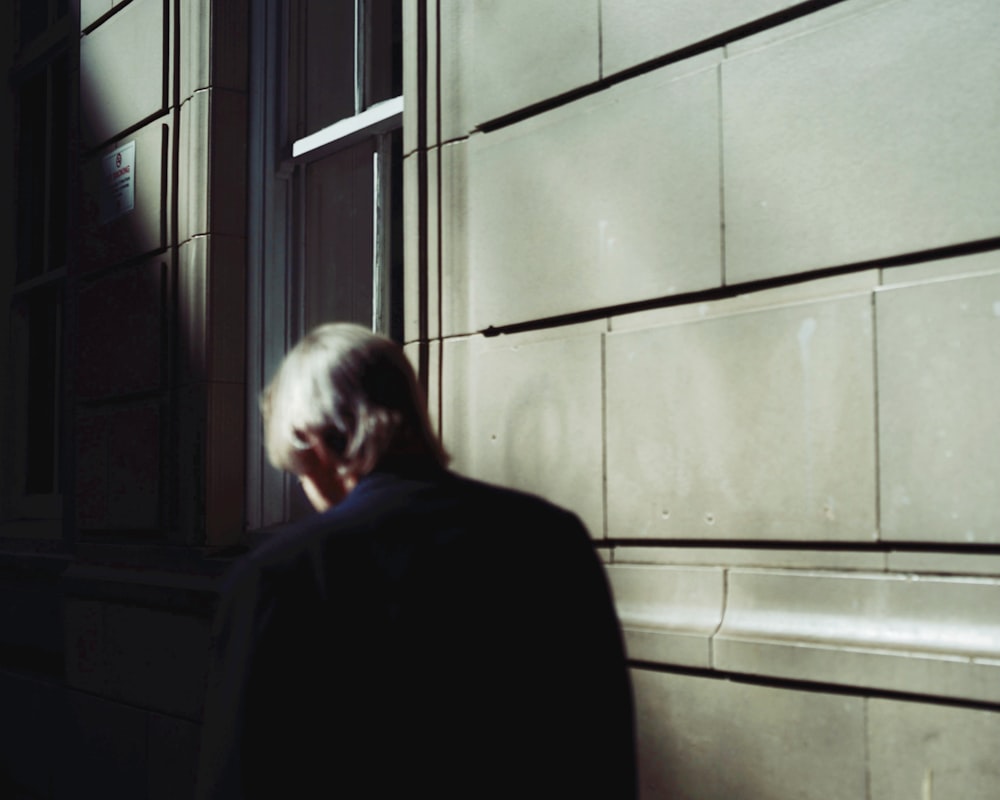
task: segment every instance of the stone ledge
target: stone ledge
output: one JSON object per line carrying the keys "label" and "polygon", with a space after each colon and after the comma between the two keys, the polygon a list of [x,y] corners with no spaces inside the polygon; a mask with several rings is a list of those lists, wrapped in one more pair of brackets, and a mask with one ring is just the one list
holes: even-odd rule
{"label": "stone ledge", "polygon": [[608,565],[630,659],[668,665],[706,668],[727,672],[1000,704],[1000,579],[778,570],[754,570]]}

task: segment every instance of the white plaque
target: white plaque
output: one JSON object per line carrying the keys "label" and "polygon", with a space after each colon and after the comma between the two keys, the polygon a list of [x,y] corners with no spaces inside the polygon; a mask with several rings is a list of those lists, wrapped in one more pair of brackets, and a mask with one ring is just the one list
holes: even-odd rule
{"label": "white plaque", "polygon": [[100,201],[100,224],[106,224],[134,209],[135,165],[135,142],[132,141],[104,156],[102,161]]}

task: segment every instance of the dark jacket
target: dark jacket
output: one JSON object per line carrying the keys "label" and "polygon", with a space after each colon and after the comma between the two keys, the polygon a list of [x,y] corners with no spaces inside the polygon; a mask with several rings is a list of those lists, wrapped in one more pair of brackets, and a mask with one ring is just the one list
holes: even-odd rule
{"label": "dark jacket", "polygon": [[632,798],[636,792],[632,702],[618,624],[603,569],[577,517],[533,496],[475,482],[426,464],[419,468],[379,470],[364,478],[340,506],[283,529],[235,566],[217,614],[205,722],[198,797],[209,798]]}

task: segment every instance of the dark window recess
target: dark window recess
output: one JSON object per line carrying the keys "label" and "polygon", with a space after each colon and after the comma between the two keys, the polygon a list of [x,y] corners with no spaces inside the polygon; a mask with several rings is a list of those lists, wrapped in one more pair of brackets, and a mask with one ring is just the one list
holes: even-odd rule
{"label": "dark window recess", "polygon": [[70,100],[68,59],[65,55],[57,58],[52,67],[52,94],[50,154],[49,165],[50,174],[49,187],[49,226],[47,239],[49,244],[48,269],[55,269],[66,265],[67,254],[67,237],[69,181],[69,106]]}
{"label": "dark window recess", "polygon": [[19,90],[19,132],[16,165],[18,180],[18,258],[17,278],[19,282],[41,274],[45,268],[45,193],[47,182],[46,150],[47,128],[46,122],[47,92],[46,72],[42,71],[24,82]]}
{"label": "dark window recess", "polygon": [[25,494],[50,494],[58,491],[56,451],[58,419],[59,353],[59,340],[61,305],[58,291],[54,288],[33,292],[27,302],[28,320],[27,373],[29,403],[27,409],[27,438],[25,485]]}

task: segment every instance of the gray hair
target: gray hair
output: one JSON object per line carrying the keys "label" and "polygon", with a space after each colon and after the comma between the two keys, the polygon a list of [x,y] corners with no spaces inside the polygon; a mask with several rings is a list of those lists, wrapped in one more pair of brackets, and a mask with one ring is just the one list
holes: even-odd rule
{"label": "gray hair", "polygon": [[358,325],[332,322],[313,329],[288,353],[261,397],[266,450],[273,466],[300,475],[303,470],[303,453],[311,447],[309,437],[320,437],[343,464],[358,476],[369,473],[389,454],[427,455],[443,467],[449,459],[430,424],[423,395],[410,363],[397,343]]}

